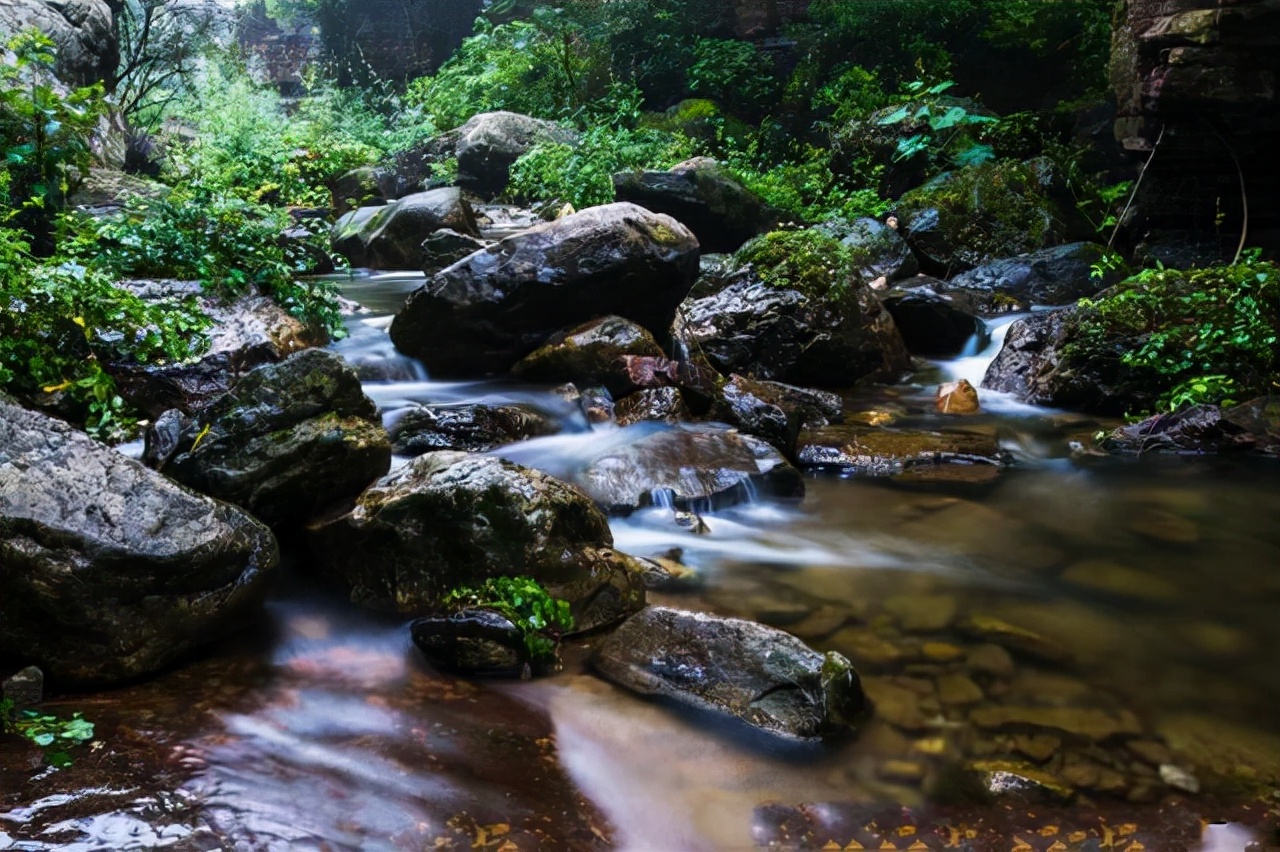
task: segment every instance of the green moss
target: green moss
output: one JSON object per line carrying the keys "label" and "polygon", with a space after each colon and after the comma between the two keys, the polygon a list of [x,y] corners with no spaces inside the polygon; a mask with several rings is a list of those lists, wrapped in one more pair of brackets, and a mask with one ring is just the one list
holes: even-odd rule
{"label": "green moss", "polygon": [[1005,160],[959,170],[905,194],[898,205],[902,211],[914,211],[932,207],[938,210],[941,231],[947,242],[963,252],[969,262],[976,263],[1045,248],[1058,240],[1062,228],[1056,204],[1049,198],[1047,190],[1052,167],[1042,161],[1021,162]]}
{"label": "green moss", "polygon": [[741,248],[734,256],[735,264],[740,268],[750,264],[763,283],[774,287],[798,290],[811,298],[834,300],[842,299],[850,293],[855,270],[853,253],[837,240],[815,229],[775,231],[754,239]]}

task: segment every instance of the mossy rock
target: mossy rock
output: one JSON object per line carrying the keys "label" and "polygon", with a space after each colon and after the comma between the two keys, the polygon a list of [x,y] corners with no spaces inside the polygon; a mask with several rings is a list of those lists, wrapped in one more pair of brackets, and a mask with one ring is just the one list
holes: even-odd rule
{"label": "mossy rock", "polygon": [[926,273],[944,277],[999,259],[1059,245],[1081,235],[1083,229],[1074,207],[1061,202],[1065,191],[1051,163],[1043,159],[1024,162],[1000,161],[954,171],[902,196],[897,209],[907,239]]}

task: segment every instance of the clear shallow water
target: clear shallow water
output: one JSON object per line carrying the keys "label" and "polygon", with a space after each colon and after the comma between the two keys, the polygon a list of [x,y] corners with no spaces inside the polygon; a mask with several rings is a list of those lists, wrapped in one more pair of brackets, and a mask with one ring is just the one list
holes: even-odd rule
{"label": "clear shallow water", "polygon": [[[1280,466],[1246,459],[1110,459],[1070,453],[1070,440],[1099,426],[1088,418],[1012,404],[983,394],[989,413],[962,426],[991,430],[1019,454],[1019,467],[982,493],[920,491],[866,479],[810,475],[806,499],[797,504],[759,502],[705,515],[708,534],[694,535],[659,507],[612,521],[617,547],[642,556],[677,553],[700,577],[690,592],[652,596],[658,602],[762,620],[795,631],[816,647],[849,653],[871,685],[917,689],[918,719],[903,726],[876,719],[854,741],[821,747],[782,747],[731,724],[639,700],[589,675],[584,663],[591,646],[567,649],[565,672],[530,684],[469,684],[432,673],[412,648],[404,624],[361,613],[312,587],[302,570],[276,595],[259,630],[167,676],[130,689],[61,702],[95,720],[106,746],[63,773],[10,775],[0,787],[0,849],[395,849],[446,848],[599,848],[606,840],[630,850],[748,849],[768,833],[759,805],[812,802],[924,807],[938,764],[921,749],[941,741],[950,759],[979,758],[1001,738],[973,729],[965,708],[941,703],[929,682],[938,667],[920,655],[925,642],[971,650],[980,643],[963,626],[975,616],[1000,619],[1033,632],[1071,655],[1066,664],[1019,657],[1011,674],[982,684],[988,701],[1127,710],[1141,720],[1143,739],[1169,747],[1171,765],[1212,782],[1280,779],[1280,526]],[[605,446],[632,438],[630,430],[591,429],[576,411],[546,390],[480,382],[432,382],[412,364],[401,378],[366,385],[389,422],[414,403],[530,403],[560,419],[567,431],[496,452],[566,476]],[[848,410],[889,409],[906,425],[953,426],[930,412],[935,382],[956,376],[979,381],[992,351],[931,365],[910,385],[850,395]],[[1148,826],[1168,819],[1136,792],[1155,769],[1137,765],[1124,793],[1089,795],[1116,820]],[[337,349],[354,362],[396,361],[377,313],[353,320],[353,335]],[[1248,829],[1225,824],[1205,834],[1204,851],[1243,850]],[[1208,817],[1233,820],[1236,810],[1207,796],[1187,797],[1186,806]],[[1086,801],[1058,813],[1060,824],[1095,818]],[[404,296],[413,280],[386,275],[388,304]],[[995,812],[969,805],[957,818],[982,820]],[[1060,753],[1108,756],[1063,742]],[[1248,794],[1267,801],[1265,784]]]}

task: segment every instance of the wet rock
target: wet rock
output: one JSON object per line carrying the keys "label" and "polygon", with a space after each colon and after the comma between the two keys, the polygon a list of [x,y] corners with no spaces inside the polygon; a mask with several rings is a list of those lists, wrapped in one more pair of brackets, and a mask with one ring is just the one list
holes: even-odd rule
{"label": "wet rock", "polygon": [[1112,768],[1096,762],[1074,753],[1068,754],[1057,774],[1062,780],[1079,788],[1092,791],[1116,794],[1124,791],[1129,784],[1124,775]]}
{"label": "wet rock", "polygon": [[652,335],[644,328],[622,317],[608,316],[590,321],[570,330],[554,334],[546,344],[528,355],[512,367],[512,374],[523,381],[545,383],[573,382],[582,385],[602,385],[616,398],[620,398],[636,388],[627,375],[624,356],[662,358],[665,354]]}
{"label": "wet rock", "polygon": [[460,586],[478,586],[490,577],[527,575],[542,584],[552,596],[569,601],[577,630],[590,630],[623,618],[643,605],[644,595],[640,572],[631,558],[614,551],[607,521],[582,492],[543,473],[493,457],[438,451],[421,456],[373,484],[346,515],[311,527],[313,549],[319,568],[345,582],[355,603],[408,615],[430,614],[446,593]]}
{"label": "wet rock", "polygon": [[651,606],[630,619],[602,643],[592,660],[593,667],[605,678],[635,692],[734,716],[767,732],[804,740],[839,734],[856,724],[868,706],[857,672],[840,654],[820,654],[789,634],[754,622]]}
{"label": "wet rock", "polygon": [[592,460],[573,480],[607,511],[626,512],[657,502],[683,507],[708,505],[716,507],[747,501],[753,493],[794,500],[804,495],[803,477],[772,447],[759,439],[712,427],[689,427],[655,432],[636,439]]}
{"label": "wet rock", "polygon": [[916,691],[894,683],[885,678],[872,676],[863,679],[863,687],[872,704],[874,716],[906,731],[918,732],[929,729],[929,721],[920,708],[921,697]]}
{"label": "wet rock", "polygon": [[1137,509],[1125,521],[1125,528],[1151,541],[1172,545],[1181,545],[1192,544],[1198,541],[1200,537],[1199,527],[1194,521],[1174,513],[1156,509]]}
{"label": "wet rock", "polygon": [[654,557],[652,558],[636,558],[643,572],[643,581],[646,588],[654,591],[675,592],[687,591],[701,584],[701,578],[695,570],[672,558],[666,557]]}
{"label": "wet rock", "polygon": [[959,416],[977,414],[981,412],[978,392],[966,379],[960,379],[959,381],[944,383],[938,387],[935,400],[935,408],[938,413]]}
{"label": "wet rock", "polygon": [[961,464],[1004,466],[1009,459],[994,438],[984,434],[952,431],[944,432],[913,431],[853,426],[828,426],[802,432],[798,441],[797,460],[801,466],[832,468],[867,476],[891,476],[922,465]]}
{"label": "wet rock", "polygon": [[1137,737],[1143,734],[1142,725],[1134,715],[1127,710],[1111,711],[1099,708],[1061,706],[1057,707],[1000,705],[978,707],[970,713],[971,723],[984,730],[1049,729],[1093,742],[1101,742],[1114,737]]}
{"label": "wet rock", "polygon": [[271,525],[297,525],[329,508],[351,499],[390,468],[391,445],[372,401],[365,397],[357,375],[336,355],[324,350],[305,350],[280,363],[257,368],[240,379],[231,390],[197,415],[182,431],[171,456],[153,459],[154,465],[181,484],[241,506]]}
{"label": "wet rock", "polygon": [[479,237],[475,214],[459,189],[451,187],[408,195],[370,213],[361,212],[369,208],[362,208],[344,216],[332,227],[330,238],[335,252],[344,255],[352,266],[380,269],[421,269],[426,261],[423,243],[432,234],[443,229],[473,237]]}
{"label": "wet rock", "polygon": [[831,636],[828,641],[829,645],[852,659],[857,664],[871,670],[882,670],[896,668],[907,655],[899,646],[864,627],[848,627]]}
{"label": "wet rock", "polygon": [[150,674],[245,623],[278,560],[276,542],[268,530],[239,509],[193,493],[56,420],[19,408],[0,397],[0,656],[37,663],[54,682],[75,685],[104,685]]}
{"label": "wet rock", "polygon": [[330,181],[329,186],[331,200],[330,205],[336,216],[342,218],[353,210],[365,207],[378,207],[384,205],[398,196],[395,177],[387,169],[371,166],[364,166],[346,172]]}
{"label": "wet rock", "polygon": [[0,5],[0,41],[5,41],[26,29],[34,29],[52,39],[56,46],[57,74],[62,81],[78,86],[85,86],[114,78],[120,58],[112,5],[104,0],[11,0]]}
{"label": "wet rock", "polygon": [[0,698],[9,702],[12,709],[22,709],[39,705],[44,699],[44,673],[38,666],[27,666],[4,680],[0,687]]}
{"label": "wet rock", "polygon": [[939,292],[942,282],[930,279],[915,278],[888,292],[881,300],[892,317],[901,334],[907,348],[912,353],[929,357],[949,357],[959,355],[975,338],[983,339],[987,329],[966,301],[944,292]]}
{"label": "wet rock", "polygon": [[687,226],[697,238],[705,252],[733,252],[749,239],[770,229],[775,217],[761,199],[719,168],[713,159],[698,158],[677,165],[668,171],[623,172],[612,176],[617,201],[631,202],[657,213],[668,215]]}
{"label": "wet rock", "polygon": [[692,420],[692,416],[678,387],[660,387],[639,390],[626,396],[616,404],[614,413],[617,424],[622,427],[648,421],[658,421],[674,424]]}
{"label": "wet rock", "polygon": [[800,290],[773,286],[761,281],[750,268],[740,272],[732,283],[712,295],[687,301],[682,309],[690,335],[715,368],[724,374],[737,373],[757,378],[825,388],[846,387],[868,377],[895,378],[908,367],[908,354],[892,318],[867,287],[855,281],[832,298],[817,298]]}
{"label": "wet rock", "polygon": [[634,205],[619,203],[592,208],[507,238],[434,275],[425,286],[412,294],[390,327],[391,338],[399,350],[422,361],[432,376],[451,377],[503,373],[568,325],[615,314],[651,330],[665,330],[696,276],[698,245],[689,231],[670,217],[655,215]]}
{"label": "wet rock", "polygon": [[1108,560],[1096,559],[1078,562],[1068,567],[1061,576],[1066,582],[1108,594],[1151,601],[1168,601],[1177,597],[1177,587],[1157,575],[1125,566]]}
{"label": "wet rock", "polygon": [[824,391],[796,387],[780,383],[755,380],[734,374],[720,389],[720,395],[709,414],[712,418],[726,422],[744,432],[764,439],[789,456],[794,457],[799,430],[806,426],[820,427],[842,418],[842,404],[838,396]]}
{"label": "wet rock", "polygon": [[887,598],[883,604],[885,611],[892,616],[902,630],[911,633],[934,633],[944,631],[954,622],[958,608],[958,601],[952,595],[900,595]]}
{"label": "wet rock", "polygon": [[925,660],[936,663],[949,663],[957,661],[963,658],[965,654],[963,649],[953,644],[942,642],[925,642],[919,649]]}
{"label": "wet rock", "polygon": [[959,627],[962,632],[981,641],[993,643],[1014,652],[1051,663],[1063,663],[1070,659],[1070,653],[1054,641],[1029,630],[989,616],[977,614],[964,621]]}
{"label": "wet rock", "polygon": [[462,260],[485,247],[489,244],[475,236],[459,232],[449,228],[443,228],[428,235],[421,243],[421,269],[429,276]]}
{"label": "wet rock", "polygon": [[269,296],[247,295],[227,302],[205,295],[197,282],[159,281],[122,282],[120,286],[147,300],[194,297],[213,324],[206,333],[209,339],[209,348],[194,362],[162,365],[108,364],[105,369],[115,378],[120,395],[149,417],[155,418],[168,409],[177,409],[189,414],[201,409],[226,392],[238,376],[260,365],[278,362],[294,352],[328,343],[328,335],[322,328],[311,326],[292,316]]}
{"label": "wet rock", "polygon": [[584,389],[577,400],[579,407],[588,423],[594,425],[610,423],[614,421],[615,405],[611,396],[605,388],[598,387]]}
{"label": "wet rock", "polygon": [[434,616],[415,620],[411,626],[412,639],[428,661],[438,668],[466,676],[513,678],[528,678],[531,673],[531,662],[523,631],[506,616],[493,610],[481,608],[466,608],[445,616]]}
{"label": "wet rock", "polygon": [[118,213],[128,204],[164,198],[172,189],[167,185],[136,174],[130,174],[113,169],[90,167],[85,174],[83,182],[77,186],[67,199],[67,204],[95,217]]}
{"label": "wet rock", "polygon": [[1007,678],[1013,676],[1015,669],[1014,661],[1006,649],[996,644],[983,644],[969,649],[966,660],[966,666],[973,672],[999,678]]}
{"label": "wet rock", "polygon": [[940,676],[937,681],[938,699],[945,705],[958,705],[963,706],[981,703],[985,698],[984,691],[967,676],[957,673]]}
{"label": "wet rock", "polygon": [[698,360],[676,360],[643,356],[628,355],[623,357],[625,379],[633,390],[673,387],[678,389],[685,404],[694,414],[701,415],[706,414],[719,395],[723,380],[711,367]]}
{"label": "wet rock", "polygon": [[532,409],[518,405],[469,405],[425,406],[409,410],[395,422],[390,431],[393,452],[400,455],[414,456],[441,450],[456,450],[470,452],[486,452],[498,447],[535,437],[556,434],[560,429],[552,419]]}
{"label": "wet rock", "polygon": [[451,144],[458,163],[458,185],[487,199],[502,194],[508,184],[510,167],[521,156],[543,141],[573,143],[577,133],[561,125],[516,113],[498,111],[475,115],[461,126],[443,135],[446,144]]}
{"label": "wet rock", "polygon": [[1038,762],[1043,763],[1055,755],[1062,744],[1061,738],[1055,736],[1042,734],[1034,735],[1015,735],[1013,739],[1014,747],[1017,751]]}
{"label": "wet rock", "polygon": [[1187,770],[1172,764],[1163,764],[1158,768],[1161,781],[1171,787],[1193,794],[1199,794],[1201,787],[1199,780]]}
{"label": "wet rock", "polygon": [[836,238],[851,252],[860,279],[869,284],[878,281],[890,283],[916,275],[920,266],[909,246],[895,228],[869,217],[860,217],[847,226],[825,226],[821,228]]}
{"label": "wet rock", "polygon": [[1100,276],[1092,275],[1093,268],[1107,256],[1107,249],[1095,243],[1080,242],[1052,247],[984,264],[954,277],[945,284],[948,293],[965,293],[984,316],[991,316],[1011,310],[1026,310],[1033,306],[1057,306],[1073,304],[1082,298],[1093,296],[1127,276],[1125,268],[1108,269]]}
{"label": "wet rock", "polygon": [[1206,453],[1254,449],[1260,436],[1239,423],[1234,422],[1216,405],[1198,405],[1182,409],[1176,412],[1156,415],[1145,420],[1118,428],[1101,440],[1097,446],[1109,452],[1127,454],[1141,454],[1149,452]]}
{"label": "wet rock", "polygon": [[316,244],[314,232],[303,225],[298,224],[284,230],[278,235],[276,242],[283,251],[286,259],[296,275],[328,275],[335,272],[336,266],[334,258]]}
{"label": "wet rock", "polygon": [[849,621],[850,615],[848,611],[842,608],[828,604],[823,604],[800,620],[789,626],[790,632],[802,639],[809,641],[817,641],[825,639],[830,636],[842,627]]}

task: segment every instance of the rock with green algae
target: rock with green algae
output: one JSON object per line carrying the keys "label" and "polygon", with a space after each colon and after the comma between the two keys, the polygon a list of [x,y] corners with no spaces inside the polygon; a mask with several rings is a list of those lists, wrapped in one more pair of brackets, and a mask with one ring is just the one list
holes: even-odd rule
{"label": "rock with green algae", "polygon": [[637,693],[732,716],[769,733],[806,741],[848,732],[856,726],[869,708],[858,674],[847,660],[837,653],[821,654],[788,633],[751,621],[654,606],[639,612],[601,643],[591,661],[595,670],[607,679]]}
{"label": "rock with green algae", "polygon": [[643,567],[630,557],[614,550],[607,520],[582,491],[541,472],[494,457],[447,451],[424,454],[371,485],[344,515],[311,526],[310,536],[316,563],[323,572],[348,586],[354,603],[407,615],[428,615],[453,588],[480,586],[488,577],[528,576],[545,587],[550,595],[570,602],[576,630],[589,630],[611,623],[636,611],[644,604]]}
{"label": "rock with green algae", "polygon": [[406,196],[379,208],[360,208],[345,215],[335,223],[330,233],[331,243],[335,251],[345,256],[352,266],[379,269],[415,270],[422,268],[425,258],[423,243],[432,234],[445,229],[473,237],[479,236],[475,215],[469,203],[457,188],[442,188]]}
{"label": "rock with green algae", "polygon": [[434,275],[424,287],[412,293],[390,327],[391,339],[399,351],[421,360],[434,377],[470,377],[504,373],[565,328],[605,316],[618,315],[654,333],[664,335],[697,274],[699,246],[692,233],[677,221],[624,202],[586,209],[504,239]]}
{"label": "rock with green algae", "polygon": [[580,386],[601,385],[617,398],[633,390],[634,385],[626,375],[625,355],[662,358],[666,354],[649,331],[625,318],[615,315],[596,319],[554,335],[543,346],[526,356],[512,368],[512,375],[524,381],[554,384],[572,382]]}
{"label": "rock with green algae", "polygon": [[149,675],[246,624],[278,562],[277,541],[266,527],[237,507],[194,493],[57,420],[18,407],[0,394],[0,656],[38,663],[52,682],[65,686],[104,686]]}
{"label": "rock with green algae", "polygon": [[311,348],[278,363],[262,366],[242,376],[228,392],[178,429],[176,436],[162,438],[159,423],[148,432],[148,461],[173,479],[198,491],[240,505],[271,525],[297,525],[355,496],[390,468],[392,446],[372,401],[365,396],[357,375],[335,353]]}

